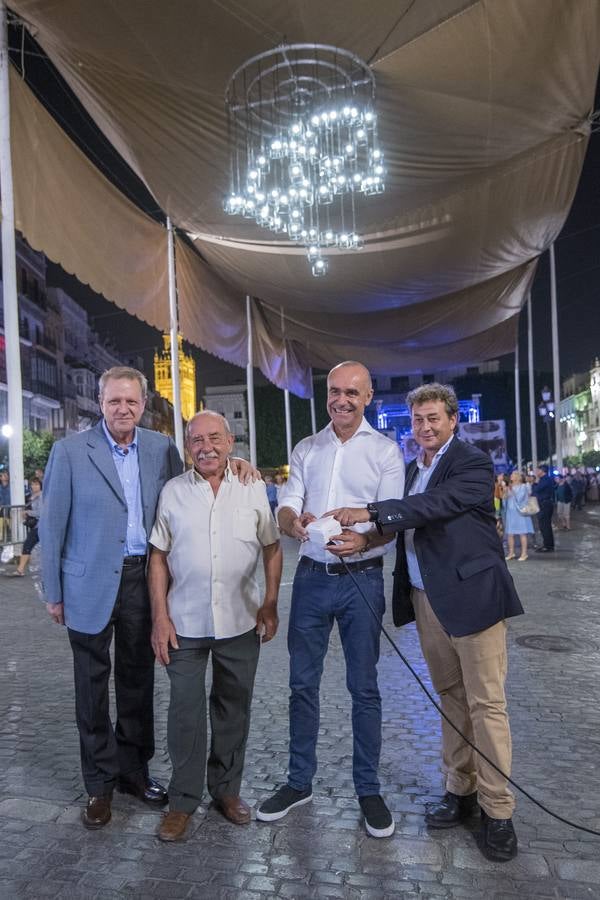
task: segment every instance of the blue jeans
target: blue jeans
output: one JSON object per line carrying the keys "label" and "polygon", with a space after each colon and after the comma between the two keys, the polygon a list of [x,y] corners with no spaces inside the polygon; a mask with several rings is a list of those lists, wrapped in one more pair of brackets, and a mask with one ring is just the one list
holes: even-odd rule
{"label": "blue jeans", "polygon": [[[346,663],[346,683],[352,698],[353,754],[353,778],[357,795],[361,797],[381,793],[377,775],[381,746],[381,699],[378,687],[376,666],[379,658],[379,624],[358,592],[349,575],[333,576],[299,567],[294,580],[288,635],[288,648],[290,656],[290,755],[288,785],[297,790],[310,789],[317,766],[316,749],[320,718],[319,691],[324,662],[334,618],[337,622]],[[376,568],[352,573],[381,621],[385,607],[382,568]]]}

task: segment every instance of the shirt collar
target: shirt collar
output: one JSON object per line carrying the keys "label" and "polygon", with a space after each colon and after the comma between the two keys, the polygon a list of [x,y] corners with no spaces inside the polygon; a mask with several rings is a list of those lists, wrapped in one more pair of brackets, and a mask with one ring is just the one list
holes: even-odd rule
{"label": "shirt collar", "polygon": [[[374,431],[371,425],[367,421],[364,415],[356,431],[349,440],[351,440],[361,433],[370,433]],[[329,432],[331,439],[341,443],[341,442],[335,431],[331,420],[324,430]],[[348,441],[343,442],[347,443]]]}
{"label": "shirt collar", "polygon": [[133,449],[137,449],[138,430],[136,425],[134,432],[133,440],[124,448],[120,446],[113,438],[108,429],[104,418],[102,418],[102,426],[106,437],[112,450],[115,450],[122,453],[124,449],[130,450]]}
{"label": "shirt collar", "polygon": [[424,459],[425,451],[420,447],[417,457],[417,465],[419,469],[430,469],[435,466],[441,457],[447,450],[455,435],[452,435],[448,441],[438,450],[429,466],[425,466]]}
{"label": "shirt collar", "polygon": [[[207,485],[209,484],[208,480],[203,477],[200,473],[199,474],[193,465],[190,471],[190,477],[193,483],[198,483]],[[224,482],[231,482],[233,478],[228,459],[224,474]]]}

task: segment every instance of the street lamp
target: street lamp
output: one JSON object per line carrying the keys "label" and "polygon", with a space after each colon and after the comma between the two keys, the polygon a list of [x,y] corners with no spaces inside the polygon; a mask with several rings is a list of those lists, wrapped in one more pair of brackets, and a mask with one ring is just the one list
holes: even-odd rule
{"label": "street lamp", "polygon": [[552,393],[546,385],[541,392],[541,396],[542,400],[538,407],[538,412],[546,424],[548,450],[548,462],[551,467],[552,463],[551,421],[555,416],[555,405],[552,397]]}

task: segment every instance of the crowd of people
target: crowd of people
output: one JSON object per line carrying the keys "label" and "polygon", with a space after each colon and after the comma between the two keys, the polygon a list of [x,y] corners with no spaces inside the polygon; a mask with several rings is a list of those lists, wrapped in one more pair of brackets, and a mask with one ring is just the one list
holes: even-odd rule
{"label": "crowd of people", "polygon": [[[547,464],[541,464],[534,473],[524,473],[514,470],[509,475],[501,473],[496,476],[494,496],[498,532],[506,541],[506,560],[527,561],[529,549],[541,553],[553,552],[555,547],[554,534],[555,530],[571,530],[571,510],[581,511],[587,502],[597,502],[599,498],[599,480],[596,472],[583,469],[565,470],[561,473],[551,472]],[[518,537],[520,553],[517,557],[515,541]],[[530,502],[532,496],[537,502]]]}
{"label": "crowd of people", "polygon": [[[458,402],[452,387],[429,383],[410,392],[407,399],[418,456],[406,469],[400,448],[370,426],[363,415],[374,394],[369,372],[361,363],[347,360],[330,370],[327,383],[328,426],[294,447],[287,483],[279,474],[264,481],[248,462],[230,456],[234,441],[226,418],[210,409],[194,415],[186,427],[187,472],[171,438],[139,427],[147,395],[145,375],[128,367],[111,368],[99,379],[100,422],[91,429],[55,443],[45,472],[31,479],[28,538],[14,576],[22,578],[39,531],[45,606],[53,622],[66,626],[74,661],[75,705],[83,779],[88,797],[81,821],[88,830],[109,824],[114,790],[129,793],[152,807],[169,806],[157,832],[160,841],[183,841],[206,785],[215,806],[235,825],[248,825],[252,812],[240,794],[259,647],[278,633],[277,605],[282,566],[280,531],[299,542],[299,559],[293,585],[287,640],[289,655],[289,764],[283,784],[256,809],[257,821],[274,822],[312,800],[320,719],[320,682],[332,627],[337,624],[345,657],[353,736],[352,776],[366,831],[371,838],[390,838],[396,827],[379,780],[382,716],[377,667],[384,610],[383,557],[395,545],[392,615],[398,628],[415,619],[422,651],[445,714],[459,727],[460,735],[442,721],[443,798],[429,806],[424,820],[430,828],[450,828],[480,815],[479,847],[487,859],[503,862],[517,855],[517,838],[512,819],[515,801],[507,781],[511,766],[511,737],[504,686],[507,670],[506,619],[523,613],[506,561],[526,561],[536,522],[543,539],[539,552],[553,550],[553,514],[561,527],[569,528],[569,509],[598,496],[598,479],[583,480],[579,472],[555,478],[541,465],[533,479],[518,472],[496,478],[488,455],[457,438]],[[166,738],[173,771],[168,790],[149,775],[154,751],[154,660],[166,667],[171,686]],[[108,708],[112,639],[117,718],[113,725]],[[212,686],[207,702],[205,680],[209,658],[212,664]],[[260,592],[256,571],[262,561],[265,588]],[[481,758],[460,734],[484,751]],[[9,482],[0,472],[0,490]]]}

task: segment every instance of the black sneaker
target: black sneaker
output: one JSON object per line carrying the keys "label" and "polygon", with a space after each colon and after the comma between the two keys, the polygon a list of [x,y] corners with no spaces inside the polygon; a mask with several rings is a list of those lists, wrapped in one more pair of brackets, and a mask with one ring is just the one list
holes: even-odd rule
{"label": "black sneaker", "polygon": [[391,836],[395,829],[395,823],[383,799],[380,795],[372,795],[359,798],[359,803],[365,819],[365,826],[369,835],[376,838],[383,838]]}
{"label": "black sneaker", "polygon": [[308,789],[304,791],[295,790],[286,784],[277,790],[273,795],[260,806],[256,812],[256,819],[260,821],[275,821],[284,817],[291,810],[296,807],[306,804],[312,800],[312,789]]}

